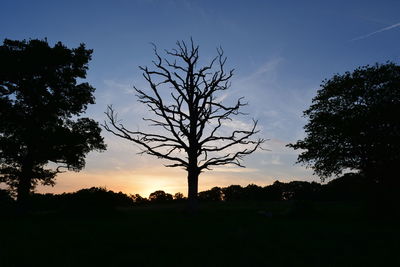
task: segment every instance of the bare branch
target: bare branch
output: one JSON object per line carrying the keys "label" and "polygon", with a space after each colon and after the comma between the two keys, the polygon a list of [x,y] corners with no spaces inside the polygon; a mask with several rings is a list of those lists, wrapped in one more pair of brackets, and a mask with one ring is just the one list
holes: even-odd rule
{"label": "bare branch", "polygon": [[217,100],[219,93],[228,89],[233,75],[233,69],[227,71],[225,67],[227,59],[222,48],[217,48],[217,56],[207,65],[198,68],[199,48],[191,39],[189,44],[179,40],[175,49],[165,51],[165,55],[169,58],[164,58],[157,52],[157,47],[152,43],[155,57],[152,62],[153,70],[146,67],[139,67],[149,86],[149,90],[144,90],[134,87],[139,101],[147,106],[154,117],[142,118],[152,126],[162,130],[165,134],[129,130],[117,120],[117,115],[111,105],[106,112],[107,120],[102,127],[115,135],[133,142],[141,147],[141,152],[172,161],[167,167],[182,167],[193,170],[209,169],[213,166],[231,164],[243,167],[242,162],[243,157],[260,149],[265,140],[253,137],[259,133],[257,129],[257,121],[253,120],[253,125],[248,129],[237,129],[228,134],[223,135],[220,133],[224,127],[224,121],[232,120],[232,116],[243,115],[241,108],[247,104],[240,98],[231,107]]}

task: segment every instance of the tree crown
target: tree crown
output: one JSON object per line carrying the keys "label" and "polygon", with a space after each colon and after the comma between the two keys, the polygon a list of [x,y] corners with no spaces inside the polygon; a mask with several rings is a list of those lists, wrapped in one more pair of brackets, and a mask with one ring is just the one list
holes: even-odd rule
{"label": "tree crown", "polygon": [[306,138],[288,146],[303,150],[298,158],[298,162],[303,163],[313,168],[316,174],[320,175],[323,179],[332,175],[338,175],[347,170],[356,170],[377,177],[377,172],[381,172],[380,176],[393,168],[399,161],[400,144],[399,140],[400,134],[400,80],[400,67],[390,62],[386,64],[360,67],[352,72],[347,72],[342,75],[337,74],[330,79],[323,82],[309,109],[305,111],[304,116],[310,120],[305,126]]}
{"label": "tree crown", "polygon": [[[69,49],[60,42],[51,47],[46,40],[15,41],[6,39],[0,49],[0,98],[1,116],[0,137],[1,181],[5,182],[14,187],[18,184],[22,174],[32,176],[34,186],[38,180],[45,184],[53,184],[55,175],[60,171],[62,167],[77,171],[83,168],[85,164],[85,155],[92,150],[104,150],[105,146],[98,123],[88,118],[75,118],[85,111],[89,104],[94,104],[94,88],[85,82],[79,83],[78,79],[85,79],[89,61],[93,51],[86,49],[84,43],[73,49]],[[56,170],[44,168],[50,161],[56,165]]]}
{"label": "tree crown", "polygon": [[[169,59],[161,57],[154,45],[154,51],[156,58],[153,62],[154,70],[147,67],[139,67],[143,72],[143,76],[151,89],[147,91],[135,87],[139,101],[147,106],[154,116],[143,120],[161,129],[163,133],[136,131],[129,130],[119,123],[117,115],[111,105],[106,112],[109,121],[104,124],[106,130],[140,145],[144,153],[172,161],[167,167],[180,167],[189,168],[194,166],[200,171],[217,165],[234,164],[240,166],[243,156],[253,153],[265,141],[261,139],[250,139],[258,133],[256,120],[250,129],[243,130],[237,129],[226,135],[222,130],[226,121],[232,120],[232,116],[242,114],[239,109],[245,105],[242,98],[238,99],[233,105],[225,105],[217,95],[229,88],[233,70],[225,71],[226,58],[221,48],[217,49],[217,55],[209,64],[199,68],[199,48],[191,41],[189,45],[184,42],[177,42],[177,48],[165,52]],[[181,156],[180,151],[186,152],[186,157]]]}

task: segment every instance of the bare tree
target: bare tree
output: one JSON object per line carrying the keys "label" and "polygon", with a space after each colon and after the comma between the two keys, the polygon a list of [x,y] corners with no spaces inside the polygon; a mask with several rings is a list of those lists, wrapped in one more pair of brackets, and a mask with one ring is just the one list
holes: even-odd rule
{"label": "bare tree", "polygon": [[207,65],[201,68],[197,68],[199,57],[199,47],[194,45],[192,39],[189,46],[184,42],[177,42],[177,48],[170,51],[165,50],[166,54],[174,60],[169,60],[160,56],[155,45],[153,50],[157,59],[153,61],[154,70],[144,67],[138,67],[143,71],[143,75],[151,89],[147,92],[134,87],[139,101],[147,106],[154,116],[153,118],[142,118],[153,126],[161,128],[162,132],[158,131],[148,132],[128,130],[125,126],[118,121],[117,115],[113,107],[109,105],[106,113],[108,120],[104,125],[105,129],[115,135],[133,142],[137,144],[142,148],[142,152],[172,162],[166,167],[184,167],[188,173],[188,193],[189,205],[193,208],[197,205],[198,185],[198,176],[204,170],[219,165],[233,164],[242,167],[242,158],[256,151],[265,140],[260,138],[253,138],[258,133],[256,120],[252,120],[252,126],[245,130],[241,129],[227,131],[226,122],[232,120],[232,116],[243,114],[239,109],[247,104],[240,98],[232,105],[223,104],[216,94],[229,89],[233,70],[227,72],[224,67],[227,59],[224,55],[222,48],[217,49],[218,55]]}

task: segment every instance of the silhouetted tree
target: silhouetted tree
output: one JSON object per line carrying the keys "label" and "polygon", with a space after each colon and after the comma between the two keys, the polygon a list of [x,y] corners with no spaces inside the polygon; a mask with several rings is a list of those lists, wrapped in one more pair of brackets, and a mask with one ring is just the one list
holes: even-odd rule
{"label": "silhouetted tree", "polygon": [[249,184],[249,185],[243,188],[244,198],[248,200],[260,200],[264,198],[264,192],[263,188],[254,184]]}
{"label": "silhouetted tree", "polygon": [[165,202],[174,200],[172,195],[161,190],[159,190],[154,192],[149,195],[149,200],[152,202]]}
{"label": "silhouetted tree", "polygon": [[230,185],[230,186],[223,188],[222,187],[223,196],[225,201],[229,201],[236,200],[234,201],[240,200],[244,200],[245,196],[245,194],[243,188],[239,185]]}
{"label": "silhouetted tree", "polygon": [[4,205],[6,205],[12,202],[13,202],[13,200],[10,194],[7,190],[1,189],[0,190],[0,207]]}
{"label": "silhouetted tree", "polygon": [[188,173],[188,198],[192,207],[196,206],[198,191],[198,177],[202,171],[218,165],[233,164],[243,167],[241,163],[243,156],[253,153],[265,141],[261,139],[250,139],[259,131],[255,130],[258,122],[254,120],[251,129],[231,131],[228,135],[224,126],[226,121],[232,120],[232,116],[241,114],[240,109],[244,104],[241,97],[233,106],[223,104],[217,94],[226,91],[229,87],[229,82],[233,74],[233,70],[226,72],[225,67],[226,58],[221,48],[217,50],[218,55],[212,60],[210,64],[199,68],[199,47],[194,45],[192,40],[189,46],[184,42],[177,42],[177,48],[165,53],[173,59],[162,58],[154,47],[156,58],[153,62],[155,70],[140,66],[144,76],[150,87],[150,92],[135,88],[140,102],[146,105],[153,114],[154,118],[144,118],[154,126],[159,127],[163,132],[153,132],[131,131],[118,122],[117,115],[110,105],[106,113],[109,121],[105,123],[105,129],[120,137],[131,141],[141,146],[142,152],[173,162],[166,167],[184,167]]}
{"label": "silhouetted tree", "polygon": [[183,194],[179,192],[178,192],[174,194],[173,199],[176,200],[181,201],[179,200],[184,200],[185,198]]}
{"label": "silhouetted tree", "polygon": [[114,211],[116,207],[131,207],[134,203],[133,199],[129,196],[121,192],[114,192],[102,187],[91,187],[93,188],[82,189],[72,193],[54,194],[33,194],[30,198],[31,207],[33,210],[48,211],[70,212],[75,213],[77,212],[83,214],[100,214],[104,212]]}
{"label": "silhouetted tree", "polygon": [[272,185],[266,186],[263,189],[264,195],[264,199],[267,200],[274,201],[278,201],[283,200],[284,183],[283,183],[278,180],[276,180]]}
{"label": "silhouetted tree", "polygon": [[282,183],[281,189],[282,193],[282,199],[285,200],[313,200],[320,196],[319,195],[321,188],[321,184],[315,182],[299,181],[292,181],[288,183]]}
{"label": "silhouetted tree", "polygon": [[78,79],[85,79],[88,66],[88,62],[91,58],[92,51],[85,48],[84,43],[73,49],[69,49],[60,42],[51,47],[46,40],[15,41],[6,39],[0,49],[0,182],[4,182],[17,191],[17,198],[20,203],[25,201],[31,190],[40,182],[45,185],[53,185],[56,174],[66,169],[76,171],[81,170],[85,165],[85,155],[92,150],[105,150],[105,145],[100,134],[101,130],[97,122],[88,118],[76,118],[85,111],[88,105],[95,103],[93,93],[95,89],[87,83],[79,83]]}
{"label": "silhouetted tree", "polygon": [[219,187],[213,187],[212,189],[200,192],[199,194],[199,198],[200,200],[209,201],[221,201],[223,200],[223,196],[222,189]]}
{"label": "silhouetted tree", "polygon": [[320,176],[322,180],[333,175],[340,175],[343,171],[353,170],[358,171],[368,179],[380,182],[388,185],[399,182],[396,170],[400,164],[400,67],[391,62],[387,64],[361,67],[351,72],[347,72],[342,75],[336,74],[329,80],[323,81],[321,87],[308,110],[303,113],[309,120],[305,127],[306,137],[294,144],[288,144],[291,148],[303,150],[297,161],[313,168],[316,174]]}
{"label": "silhouetted tree", "polygon": [[74,193],[69,194],[69,198],[71,203],[76,207],[86,208],[94,210],[96,209],[113,208],[119,206],[132,206],[133,202],[132,198],[121,192],[117,193],[102,187],[94,187],[86,189],[82,189]]}
{"label": "silhouetted tree", "polygon": [[135,195],[130,195],[131,199],[133,200],[135,204],[142,204],[148,202],[148,199],[144,197],[143,197],[139,194],[133,194]]}
{"label": "silhouetted tree", "polygon": [[342,176],[333,180],[322,186],[322,190],[321,199],[324,200],[364,200],[368,198],[375,184],[371,181],[364,178],[363,175],[352,173],[347,173]]}

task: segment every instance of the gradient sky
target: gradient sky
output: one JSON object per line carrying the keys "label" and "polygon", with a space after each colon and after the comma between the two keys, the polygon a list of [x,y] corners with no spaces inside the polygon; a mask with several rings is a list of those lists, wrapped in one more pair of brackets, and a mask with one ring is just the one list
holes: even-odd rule
{"label": "gradient sky", "polygon": [[[124,123],[132,128],[145,127],[146,123],[140,120],[147,112],[137,101],[132,91],[132,85],[145,89],[146,85],[137,66],[151,64],[153,53],[150,42],[154,42],[161,49],[173,49],[177,40],[188,40],[191,36],[200,47],[200,56],[204,63],[216,55],[216,47],[222,46],[228,59],[227,67],[236,69],[230,92],[225,96],[228,101],[244,95],[249,104],[245,109],[251,116],[232,121],[232,128],[245,125],[252,116],[260,121],[261,137],[270,139],[264,146],[272,151],[261,151],[246,158],[244,163],[248,168],[220,167],[200,175],[200,190],[233,184],[247,185],[251,183],[266,185],[278,179],[282,181],[299,180],[318,180],[311,171],[294,164],[298,153],[284,146],[305,136],[302,128],[306,122],[300,115],[309,106],[322,80],[365,64],[383,63],[389,60],[400,63],[400,1],[191,1],[187,0],[87,1],[38,1],[1,0],[0,5],[0,39],[8,38],[12,39],[47,38],[51,45],[60,40],[71,49],[83,42],[94,51],[87,79],[96,89],[96,104],[89,108],[86,115],[100,122],[104,121],[106,106],[113,103]],[[69,172],[58,176],[56,187],[39,187],[38,192],[68,192],[92,186],[104,186],[111,190],[129,193],[139,193],[145,196],[158,189],[171,193],[180,192],[186,193],[186,173],[182,170],[163,167],[163,162],[151,157],[137,155],[138,147],[103,131],[108,150],[102,153],[93,152],[88,155],[86,168],[78,173]]]}

